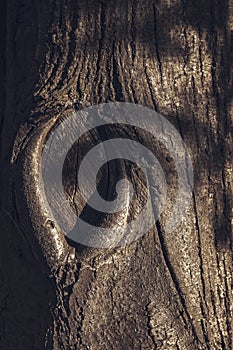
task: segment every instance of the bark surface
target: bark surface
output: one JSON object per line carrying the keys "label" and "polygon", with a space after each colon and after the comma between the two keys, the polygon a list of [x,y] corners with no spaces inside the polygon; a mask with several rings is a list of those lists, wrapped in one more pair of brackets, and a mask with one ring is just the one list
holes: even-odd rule
{"label": "bark surface", "polygon": [[[232,304],[232,90],[232,1],[154,1],[150,0],[108,1],[81,0],[43,1],[12,0],[5,3],[1,1],[1,57],[2,65],[1,95],[2,109],[0,125],[1,141],[1,183],[0,308],[0,348],[5,350],[94,349],[125,349],[232,349]],[[37,189],[39,162],[44,142],[50,129],[60,118],[85,107],[111,101],[129,102],[144,105],[164,115],[180,132],[192,157],[195,183],[193,196],[187,215],[177,229],[168,234],[163,228],[176,198],[177,182],[174,166],[165,149],[158,149],[158,157],[168,177],[169,190],[166,208],[153,229],[138,240],[123,248],[91,250],[69,241],[50,219],[50,213],[44,205],[42,195]],[[130,178],[138,195],[128,211],[130,217],[144,204],[143,190],[145,182],[140,170],[124,161],[113,161],[98,175],[104,198],[110,199],[115,180],[126,175]],[[71,164],[75,156],[78,162],[83,153],[118,131],[106,129],[95,131],[88,142],[84,137],[70,153],[64,178],[66,192],[78,213],[82,212],[86,219],[92,215],[81,201],[77,193],[73,176],[77,167]],[[150,136],[136,130],[123,130],[124,135],[140,141],[148,148],[151,143]]]}

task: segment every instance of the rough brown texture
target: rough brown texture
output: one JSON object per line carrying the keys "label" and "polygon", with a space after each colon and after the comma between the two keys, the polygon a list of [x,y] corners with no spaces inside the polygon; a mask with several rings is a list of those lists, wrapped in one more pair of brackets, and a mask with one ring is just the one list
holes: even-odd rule
{"label": "rough brown texture", "polygon": [[[10,1],[1,3],[1,23],[3,38],[0,45],[4,53],[1,57],[4,74],[1,83],[1,99],[4,110],[1,116],[1,223],[0,306],[1,310],[0,333],[0,348],[4,350],[83,349],[232,349],[232,211],[232,121],[230,117],[232,110],[232,1],[153,1],[149,0],[125,1],[71,1]],[[49,226],[44,208],[35,194],[37,164],[45,136],[53,123],[72,110],[107,101],[124,101],[145,105],[164,115],[180,132],[192,156],[195,180],[194,196],[187,215],[178,229],[168,235],[163,228],[174,200],[172,184],[166,210],[153,229],[139,240],[124,248],[107,251],[86,251],[84,247],[72,247],[59,230]],[[111,164],[121,169],[125,164]],[[137,183],[140,190],[140,176]]]}

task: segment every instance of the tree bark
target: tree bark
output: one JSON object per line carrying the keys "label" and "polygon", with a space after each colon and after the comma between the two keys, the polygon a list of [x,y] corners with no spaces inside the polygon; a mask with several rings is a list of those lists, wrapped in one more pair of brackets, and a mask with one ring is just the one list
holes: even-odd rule
{"label": "tree bark", "polygon": [[[232,174],[232,6],[232,1],[154,1],[150,0],[124,1],[100,1],[86,0],[42,1],[1,1],[2,63],[1,101],[3,106],[1,117],[1,228],[0,303],[1,311],[0,334],[0,348],[5,350],[80,349],[232,349]],[[152,230],[138,240],[123,248],[92,250],[74,244],[65,238],[64,234],[47,219],[40,196],[36,190],[38,161],[48,132],[57,121],[76,110],[110,101],[129,102],[146,106],[164,115],[179,131],[192,157],[194,172],[194,193],[187,215],[177,229],[170,234],[163,229],[175,200],[176,184],[174,170],[170,172],[170,191],[166,209]],[[112,173],[119,168],[126,175],[126,163],[112,162]],[[141,178],[133,178],[140,193]],[[169,169],[166,159],[160,163]],[[144,142],[147,146],[151,141],[145,138]],[[93,146],[83,143],[82,148]],[[102,187],[111,186],[105,182]],[[101,132],[97,136],[102,141]]]}

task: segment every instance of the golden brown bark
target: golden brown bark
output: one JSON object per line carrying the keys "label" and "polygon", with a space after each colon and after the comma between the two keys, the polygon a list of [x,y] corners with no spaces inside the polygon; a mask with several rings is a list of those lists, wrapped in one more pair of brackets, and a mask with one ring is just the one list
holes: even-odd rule
{"label": "golden brown bark", "polygon": [[[2,349],[165,349],[232,349],[232,343],[232,153],[232,37],[232,1],[155,1],[149,0],[123,1],[41,1],[33,5],[30,1],[12,1],[6,4],[6,28],[5,85],[1,88],[4,111],[1,121],[1,203],[2,211],[1,220],[2,234],[0,280],[0,304],[1,308],[0,343]],[[53,228],[48,225],[35,191],[36,163],[48,129],[56,120],[74,110],[109,101],[125,101],[148,106],[165,116],[180,132],[192,157],[195,183],[193,199],[186,217],[177,229],[168,234],[163,228],[173,203],[176,191],[172,184],[166,210],[153,229],[139,240],[124,248],[87,253],[83,247],[71,247],[58,228],[56,244]],[[26,182],[28,193],[26,197],[23,188]]]}

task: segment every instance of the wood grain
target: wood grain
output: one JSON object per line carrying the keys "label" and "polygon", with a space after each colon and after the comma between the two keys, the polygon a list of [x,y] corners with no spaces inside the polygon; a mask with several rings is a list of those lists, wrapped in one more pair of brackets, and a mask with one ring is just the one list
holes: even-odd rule
{"label": "wood grain", "polygon": [[[1,175],[2,229],[1,263],[0,274],[2,320],[0,324],[0,344],[3,349],[180,349],[232,349],[232,118],[232,62],[231,1],[145,1],[53,1],[39,2],[34,6],[30,1],[11,1],[7,2],[5,67],[7,79],[1,99],[5,105],[1,125],[1,162],[4,170]],[[180,132],[192,156],[195,181],[193,201],[183,222],[176,230],[169,234],[163,229],[175,200],[176,184],[173,166],[162,157],[164,150],[158,151],[169,179],[169,196],[166,209],[154,228],[139,240],[124,248],[86,252],[85,247],[78,247],[67,241],[59,230],[54,235],[52,226],[43,225],[50,216],[45,213],[40,193],[36,193],[37,167],[44,138],[50,127],[61,117],[73,110],[108,101],[124,101],[148,106],[165,116]],[[113,163],[110,169],[126,174],[126,163]],[[139,193],[143,183],[140,173],[131,177]],[[149,144],[148,135],[129,135]],[[37,258],[44,268],[36,263]],[[84,143],[84,148],[92,146]],[[106,176],[103,171],[102,182]]]}

